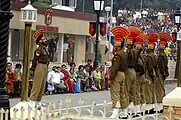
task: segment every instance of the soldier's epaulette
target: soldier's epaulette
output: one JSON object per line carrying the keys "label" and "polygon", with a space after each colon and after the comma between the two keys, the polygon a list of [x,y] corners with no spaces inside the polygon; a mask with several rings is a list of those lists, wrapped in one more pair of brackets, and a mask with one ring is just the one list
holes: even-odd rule
{"label": "soldier's epaulette", "polygon": [[120,58],[120,55],[114,55],[113,60],[114,61]]}

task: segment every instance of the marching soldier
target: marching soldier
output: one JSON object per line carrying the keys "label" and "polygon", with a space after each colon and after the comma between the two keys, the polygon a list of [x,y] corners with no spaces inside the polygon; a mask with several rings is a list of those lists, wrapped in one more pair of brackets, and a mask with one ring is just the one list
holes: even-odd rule
{"label": "marching soldier", "polygon": [[[166,55],[164,51],[165,48],[167,44],[167,38],[169,38],[170,41],[172,39],[170,35],[167,33],[165,33],[167,35],[165,36],[164,33],[161,33],[160,34],[159,33],[160,37],[159,52],[157,60],[158,68],[158,72],[159,78],[155,81],[156,89],[156,93],[158,110],[161,114],[163,111],[162,101],[165,94],[164,84],[164,80],[169,76],[168,67],[168,60]],[[169,37],[165,37],[167,36],[169,36]]]}
{"label": "marching soldier", "polygon": [[[135,68],[137,57],[136,52],[134,48],[134,44],[137,36],[141,34],[141,31],[138,29],[133,27],[129,27],[131,28],[128,28],[128,30],[130,33],[130,34],[127,38],[127,46],[128,62],[128,68],[125,72],[126,78],[126,87],[128,94],[127,98],[128,102],[129,105],[134,104],[135,106],[136,101],[135,96],[136,98],[136,75]],[[132,114],[132,109],[128,109],[128,113]]]}
{"label": "marching soldier", "polygon": [[137,57],[135,69],[136,73],[136,88],[135,107],[134,114],[135,112],[135,117],[139,115],[137,114],[141,114],[141,104],[146,103],[145,98],[145,96],[143,92],[144,92],[144,84],[146,83],[150,83],[148,82],[147,82],[144,75],[145,73],[146,64],[144,63],[146,62],[145,59],[145,55],[140,52],[142,52],[143,42],[143,41],[147,39],[147,36],[143,34],[142,34],[137,37],[136,38],[136,43],[135,41],[136,49]]}
{"label": "marching soldier", "polygon": [[[116,35],[115,38],[117,40],[119,39],[120,41],[119,43],[115,43],[116,51],[112,60],[111,72],[109,82],[108,82],[110,86],[110,94],[113,105],[111,106],[115,109],[113,109],[113,113],[110,117],[110,118],[114,118],[121,117],[119,118],[126,119],[127,119],[127,108],[128,106],[126,98],[127,92],[126,94],[125,83],[125,74],[124,72],[127,68],[127,55],[125,51],[124,50],[124,42],[123,38],[119,38]],[[115,34],[115,29],[117,33],[117,29],[119,32],[120,27],[120,26],[112,29],[112,32],[114,36]],[[119,110],[120,109],[122,114],[119,116]],[[124,29],[125,31],[127,30],[125,29]],[[122,35],[121,32],[120,35]]]}
{"label": "marching soldier", "polygon": [[155,90],[155,83],[154,83],[157,77],[157,65],[156,56],[154,54],[154,44],[155,44],[154,42],[158,39],[158,35],[153,33],[154,34],[148,34],[148,43],[147,58],[146,67],[147,65],[146,75],[146,79],[147,79],[152,82],[149,84],[145,84],[145,96],[146,94],[145,98],[147,103],[146,109],[146,111],[147,109],[146,114],[153,114],[154,112],[154,105],[156,101]]}
{"label": "marching soldier", "polygon": [[43,38],[43,36],[44,30],[40,29],[34,33],[34,37],[36,40],[36,44],[40,46],[37,48],[36,49],[34,53],[34,58],[33,56],[31,71],[35,72],[34,73],[33,85],[30,96],[30,106],[34,107],[35,105],[39,106],[40,104],[39,102],[41,101],[43,93],[44,93],[45,86],[46,84],[46,80],[45,80],[47,75],[49,62],[48,51],[47,53],[45,41]]}

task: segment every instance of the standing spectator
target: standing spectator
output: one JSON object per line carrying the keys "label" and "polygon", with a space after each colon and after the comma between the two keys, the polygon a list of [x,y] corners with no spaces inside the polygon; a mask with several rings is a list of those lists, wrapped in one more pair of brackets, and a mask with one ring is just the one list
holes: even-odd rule
{"label": "standing spectator", "polygon": [[55,39],[51,39],[49,44],[48,45],[48,49],[50,60],[52,63],[54,60],[54,56],[56,52],[57,48],[56,43],[54,40]]}
{"label": "standing spectator", "polygon": [[105,66],[102,65],[100,68],[101,78],[100,84],[101,86],[101,90],[104,90],[105,88]]}

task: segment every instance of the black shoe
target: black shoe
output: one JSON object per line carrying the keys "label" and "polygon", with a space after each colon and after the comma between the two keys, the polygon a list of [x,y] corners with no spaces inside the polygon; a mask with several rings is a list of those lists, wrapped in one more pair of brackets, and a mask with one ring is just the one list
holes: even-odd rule
{"label": "black shoe", "polygon": [[128,115],[127,117],[119,117],[119,119],[128,119]]}
{"label": "black shoe", "polygon": [[147,110],[146,109],[145,114],[149,114],[149,110]]}
{"label": "black shoe", "polygon": [[159,113],[163,113],[163,109],[158,112]]}
{"label": "black shoe", "polygon": [[143,112],[141,112],[140,115],[143,116],[143,114],[147,114]]}
{"label": "black shoe", "polygon": [[132,118],[141,117],[137,114],[135,116],[134,114]]}
{"label": "black shoe", "polygon": [[150,110],[149,113],[150,114],[155,114],[157,112],[153,110],[155,109],[154,108]]}

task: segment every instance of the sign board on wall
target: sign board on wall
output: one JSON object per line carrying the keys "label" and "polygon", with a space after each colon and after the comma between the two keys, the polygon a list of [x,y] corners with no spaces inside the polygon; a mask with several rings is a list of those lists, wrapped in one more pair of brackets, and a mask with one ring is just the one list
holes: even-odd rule
{"label": "sign board on wall", "polygon": [[36,30],[41,29],[43,29],[47,31],[47,32],[51,32],[58,33],[59,29],[58,27],[45,26],[41,25],[37,25],[36,28]]}

